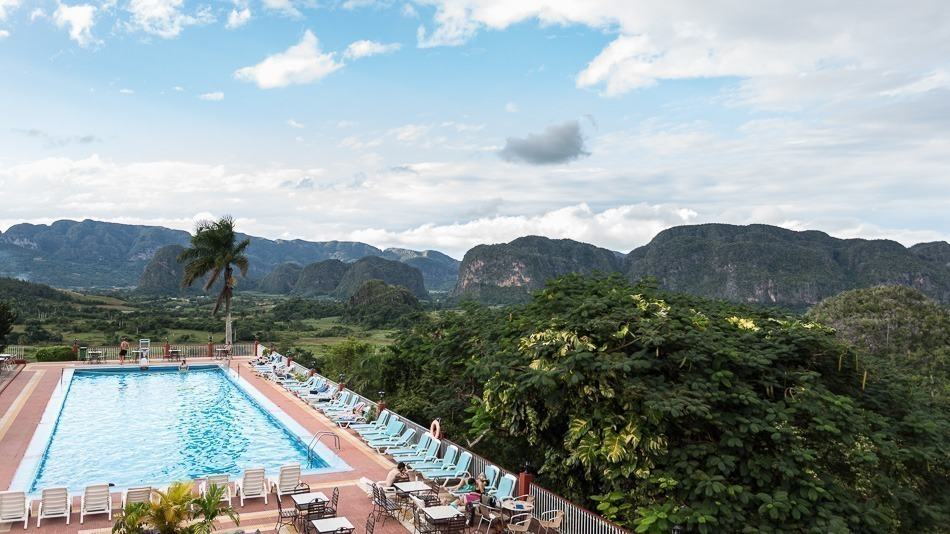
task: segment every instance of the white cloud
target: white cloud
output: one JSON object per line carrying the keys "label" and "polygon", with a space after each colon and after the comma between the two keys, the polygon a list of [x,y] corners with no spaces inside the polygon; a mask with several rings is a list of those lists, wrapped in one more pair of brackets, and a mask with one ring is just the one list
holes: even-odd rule
{"label": "white cloud", "polygon": [[431,125],[419,124],[408,124],[392,129],[388,132],[397,140],[406,143],[418,141],[431,131]]}
{"label": "white cloud", "polygon": [[135,93],[135,91],[131,89],[127,88],[122,88],[117,91],[121,94],[123,94],[130,95]]}
{"label": "white cloud", "polygon": [[263,5],[266,9],[280,12],[288,16],[295,17],[300,17],[301,15],[300,11],[295,7],[292,0],[263,0]]}
{"label": "white cloud", "polygon": [[301,129],[305,127],[305,125],[291,118],[286,121],[286,124],[292,128]]}
{"label": "white cloud", "polygon": [[11,12],[20,6],[20,0],[0,0],[0,21],[6,20],[10,12]]}
{"label": "white cloud", "polygon": [[244,5],[236,5],[229,14],[226,24],[226,28],[231,29],[239,28],[245,25],[251,18],[251,10],[246,4]]}
{"label": "white cloud", "polygon": [[259,88],[266,89],[283,87],[293,84],[307,84],[321,79],[343,67],[343,63],[337,61],[334,53],[325,53],[321,51],[317,37],[308,29],[299,43],[290,47],[285,51],[270,56],[256,65],[239,69],[234,73],[237,79],[256,83]]}
{"label": "white cloud", "polygon": [[514,102],[507,102],[505,106],[505,111],[509,113],[514,113],[518,112],[518,107],[516,103]]}
{"label": "white cloud", "polygon": [[10,32],[6,30],[0,30],[0,39],[4,39],[9,37],[10,36]]}
{"label": "white cloud", "polygon": [[62,28],[68,26],[68,31],[70,38],[81,46],[85,47],[96,42],[92,34],[92,28],[95,23],[96,6],[89,4],[79,4],[71,6],[60,3],[53,15],[54,20],[57,27]]}
{"label": "white cloud", "polygon": [[881,94],[887,96],[906,96],[919,94],[942,88],[950,88],[950,71],[940,69],[933,72],[922,78],[900,87],[882,92]]}
{"label": "white cloud", "polygon": [[212,92],[204,93],[198,96],[199,99],[207,101],[222,101],[224,98],[224,92],[216,91],[218,92]]}
{"label": "white cloud", "polygon": [[39,19],[46,18],[46,12],[41,8],[34,8],[30,13],[30,21],[33,22]]}
{"label": "white cloud", "polygon": [[531,215],[495,215],[452,224],[426,224],[404,230],[394,231],[373,228],[354,231],[349,234],[348,239],[370,242],[383,247],[436,248],[460,258],[467,250],[478,244],[504,243],[525,235],[539,235],[554,238],[567,238],[590,243],[626,253],[635,246],[648,242],[656,233],[672,226],[692,223],[698,215],[695,211],[674,206],[641,204],[623,205],[596,211],[582,203]]}
{"label": "white cloud", "polygon": [[209,7],[205,6],[199,8],[192,14],[186,14],[181,11],[185,0],[130,0],[127,9],[132,17],[128,26],[162,38],[168,39],[177,37],[186,26],[208,24],[214,21],[214,17]]}
{"label": "white cloud", "polygon": [[[484,29],[501,30],[533,18],[543,26],[579,24],[615,35],[614,39],[576,75],[578,87],[598,89],[606,95],[615,96],[665,80],[736,77],[757,82],[746,87],[748,91],[771,90],[797,78],[819,77],[820,83],[799,87],[805,92],[785,90],[785,97],[793,101],[804,96],[823,95],[827,100],[830,88],[845,87],[854,92],[855,84],[840,84],[841,79],[855,80],[855,72],[860,73],[858,87],[885,78],[904,86],[902,80],[919,78],[937,65],[945,65],[950,52],[950,30],[944,22],[950,18],[950,4],[942,0],[919,0],[911,10],[897,2],[887,2],[870,11],[861,0],[830,2],[807,1],[772,8],[744,9],[731,2],[676,0],[658,3],[647,0],[590,0],[583,2],[556,0],[536,0],[529,2],[508,2],[497,0],[419,0],[436,9],[429,29],[421,25],[417,31],[419,47],[463,45]],[[900,40],[882,39],[881,35],[901,35]],[[749,102],[760,102],[753,94]]]}
{"label": "white cloud", "polygon": [[358,125],[359,123],[355,121],[349,120],[341,120],[336,122],[336,127],[341,129],[350,128]]}
{"label": "white cloud", "polygon": [[393,43],[385,44],[374,41],[366,40],[360,40],[352,43],[347,47],[344,53],[344,57],[351,59],[357,59],[377,55],[393,53],[401,48],[401,44],[397,43]]}
{"label": "white cloud", "polygon": [[181,86],[173,86],[172,90],[173,89],[176,92],[183,92],[184,90],[185,89]]}
{"label": "white cloud", "polygon": [[403,17],[410,18],[418,18],[419,14],[412,4],[408,3],[404,3],[401,9],[401,13]]}

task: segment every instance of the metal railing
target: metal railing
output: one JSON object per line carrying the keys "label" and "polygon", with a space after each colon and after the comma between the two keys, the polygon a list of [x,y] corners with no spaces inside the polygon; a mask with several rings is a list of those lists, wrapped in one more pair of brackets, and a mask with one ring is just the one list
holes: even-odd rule
{"label": "metal railing", "polygon": [[[562,510],[565,515],[560,531],[561,534],[629,534],[630,531],[563,497],[536,484],[532,483],[528,489],[518,488],[518,494],[529,494],[535,497],[534,517],[539,518],[543,513],[554,510]],[[472,456],[471,474],[483,473],[488,465],[494,465],[500,469],[499,478],[508,474],[518,477],[516,473],[507,470],[459,444],[443,438],[439,454],[443,455],[449,446],[454,445],[462,452],[469,452]],[[429,428],[389,410],[396,417],[408,427],[417,430],[413,442],[417,443]],[[367,405],[375,405],[377,401],[372,400],[346,387],[349,392]],[[292,361],[291,369],[300,374],[310,374],[312,370]],[[327,381],[334,390],[340,385],[329,378],[314,372],[318,376]]]}
{"label": "metal railing", "polygon": [[[148,355],[152,358],[162,358],[173,355],[172,351],[177,351],[177,355],[184,358],[203,358],[209,356],[209,344],[192,344],[170,343],[166,352],[165,343],[151,343]],[[81,345],[80,348],[84,348],[88,358],[89,352],[98,353],[99,358],[106,361],[119,359],[119,346]],[[25,358],[28,354],[44,347],[38,346],[33,346],[12,345],[6,347],[2,352],[18,358]],[[242,357],[255,355],[255,343],[238,343],[232,345],[231,356]],[[211,355],[224,351],[225,344],[211,344]],[[129,359],[137,356],[138,346],[133,343],[126,358]],[[60,343],[58,346],[69,346]]]}

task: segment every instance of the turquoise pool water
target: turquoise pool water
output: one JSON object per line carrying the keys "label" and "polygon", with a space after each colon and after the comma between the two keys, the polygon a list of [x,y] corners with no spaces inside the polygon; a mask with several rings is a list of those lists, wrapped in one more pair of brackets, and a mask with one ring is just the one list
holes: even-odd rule
{"label": "turquoise pool water", "polygon": [[[57,421],[30,488],[34,492],[47,487],[66,486],[75,492],[94,482],[112,482],[119,488],[147,484],[162,484],[177,480],[186,480],[216,473],[229,473],[237,478],[248,467],[264,467],[271,476],[282,465],[299,462],[305,471],[309,467],[306,446],[279,421],[259,405],[217,367],[206,367],[181,373],[174,369],[75,371]],[[309,469],[327,468],[327,462],[320,457],[310,464]]]}

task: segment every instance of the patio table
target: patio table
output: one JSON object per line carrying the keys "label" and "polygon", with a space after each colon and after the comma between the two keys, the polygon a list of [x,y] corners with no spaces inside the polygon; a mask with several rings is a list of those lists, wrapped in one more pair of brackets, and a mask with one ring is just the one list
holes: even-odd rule
{"label": "patio table", "polygon": [[319,534],[332,533],[339,529],[353,529],[354,527],[346,517],[335,517],[334,518],[330,518],[315,520],[311,520],[311,524]]}
{"label": "patio table", "polygon": [[310,502],[315,500],[326,501],[330,501],[323,492],[308,492],[306,493],[293,494],[289,495],[294,502],[297,509],[306,509]]}

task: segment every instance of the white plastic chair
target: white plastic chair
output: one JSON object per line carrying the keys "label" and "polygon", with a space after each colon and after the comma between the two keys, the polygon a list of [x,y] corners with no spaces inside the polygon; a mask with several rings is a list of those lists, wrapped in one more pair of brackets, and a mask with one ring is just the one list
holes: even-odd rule
{"label": "white plastic chair", "polygon": [[103,514],[104,513],[108,514],[108,519],[112,521],[112,501],[108,483],[92,485],[86,487],[81,498],[80,524],[83,524],[85,515]]}
{"label": "white plastic chair", "polygon": [[127,504],[138,503],[149,503],[151,499],[152,488],[149,485],[144,487],[135,487],[127,489],[123,495],[121,501],[121,505],[124,510]]}
{"label": "white plastic chair", "polygon": [[279,499],[284,495],[293,493],[300,482],[301,468],[300,464],[291,464],[280,467],[278,479],[270,479],[270,485],[272,489],[277,495]]}
{"label": "white plastic chair", "polygon": [[230,483],[230,479],[228,474],[217,474],[207,476],[205,481],[200,484],[199,489],[199,493],[203,496],[205,495],[212,484],[226,489],[226,491],[222,497],[221,502],[227,502],[229,507],[231,506],[232,494]]}
{"label": "white plastic chair", "polygon": [[6,492],[0,492],[0,523],[18,522],[23,520],[24,530],[28,528],[28,524],[30,513],[30,508],[27,501],[25,492],[19,491],[8,491]]}
{"label": "white plastic chair", "polygon": [[266,506],[268,499],[267,482],[264,468],[255,468],[246,470],[241,481],[236,482],[236,491],[240,497],[241,505],[243,508],[245,499],[256,498],[263,498]]}
{"label": "white plastic chair", "polygon": [[37,513],[37,519],[36,526],[40,527],[42,519],[59,518],[65,518],[67,526],[69,523],[71,508],[71,500],[68,491],[66,487],[58,487],[56,488],[49,488],[42,490],[40,502]]}

